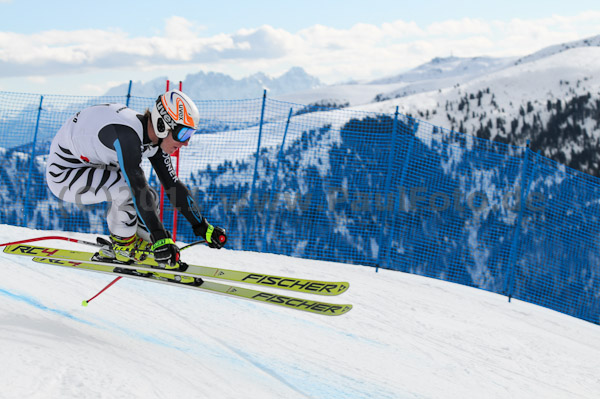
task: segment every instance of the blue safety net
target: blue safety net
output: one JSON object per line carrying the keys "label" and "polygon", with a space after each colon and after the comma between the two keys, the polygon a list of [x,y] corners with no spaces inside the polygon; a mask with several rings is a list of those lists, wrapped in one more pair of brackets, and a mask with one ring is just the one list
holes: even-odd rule
{"label": "blue safety net", "polygon": [[[600,323],[600,268],[598,264],[600,180],[571,169],[521,147],[497,143],[439,127],[401,114],[384,114],[289,103],[265,98],[229,101],[196,101],[201,114],[200,130],[173,163],[179,163],[179,173],[210,222],[227,229],[230,248],[373,266],[412,273],[475,287],[544,306],[591,322]],[[86,106],[118,101],[142,113],[153,104],[154,98],[45,96],[0,92],[0,149],[6,161],[0,166],[0,223],[36,228],[107,234],[105,220],[106,206],[63,203],[49,192],[44,181],[45,162],[51,140],[64,121]],[[196,240],[189,224],[178,215],[177,240],[188,242]],[[142,164],[151,185],[158,189],[158,181],[147,160]],[[166,228],[173,229],[173,215],[167,200],[164,216]]]}

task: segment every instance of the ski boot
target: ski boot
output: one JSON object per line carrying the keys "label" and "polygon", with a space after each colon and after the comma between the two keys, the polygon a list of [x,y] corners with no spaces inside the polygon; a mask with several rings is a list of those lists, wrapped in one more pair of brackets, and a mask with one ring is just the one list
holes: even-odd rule
{"label": "ski boot", "polygon": [[[185,271],[188,266],[182,262],[172,265],[155,263],[151,249],[152,245],[136,235],[126,238],[110,235],[111,242],[100,237],[96,240],[102,245],[99,251],[94,256],[95,260],[124,264],[130,264],[144,262],[144,266],[167,271],[170,270]],[[144,277],[153,277],[158,279],[199,286],[204,282],[200,277],[181,276],[159,271],[153,272],[145,270],[136,270],[121,268],[115,268],[116,272]]]}
{"label": "ski boot", "polygon": [[99,260],[112,261],[116,263],[121,263],[128,264],[136,262],[142,262],[149,258],[152,253],[151,248],[151,244],[134,234],[133,236],[125,238],[117,236],[111,234],[110,241],[100,237],[98,237],[97,241],[101,246],[95,257]]}

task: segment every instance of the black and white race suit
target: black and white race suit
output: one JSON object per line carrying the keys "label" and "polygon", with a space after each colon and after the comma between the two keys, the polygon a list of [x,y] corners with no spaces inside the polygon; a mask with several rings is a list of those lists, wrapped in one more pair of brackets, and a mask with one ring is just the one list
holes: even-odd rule
{"label": "black and white race suit", "polygon": [[146,229],[156,237],[165,237],[166,233],[157,211],[156,194],[149,186],[141,165],[143,158],[148,158],[171,202],[194,227],[202,222],[202,216],[188,189],[176,176],[169,156],[149,139],[147,130],[148,116],[139,114],[122,104],[101,104],[84,109],[65,122],[53,140],[47,162],[46,173],[47,184],[54,195],[65,201],[84,205],[110,202],[107,218],[108,228],[112,234],[122,237],[129,237],[136,233],[139,224],[145,225]]}

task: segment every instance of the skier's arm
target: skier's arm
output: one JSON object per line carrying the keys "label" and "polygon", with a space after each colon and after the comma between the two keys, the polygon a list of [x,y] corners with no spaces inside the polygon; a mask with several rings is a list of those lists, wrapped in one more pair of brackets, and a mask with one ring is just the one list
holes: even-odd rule
{"label": "skier's arm", "polygon": [[225,230],[219,227],[213,226],[202,216],[199,208],[196,204],[188,189],[179,179],[174,171],[170,156],[160,149],[150,160],[163,186],[164,186],[170,201],[178,211],[182,213],[190,223],[196,235],[206,239],[208,245],[213,248],[220,248],[226,243],[227,239]]}
{"label": "skier's arm", "polygon": [[195,202],[187,187],[180,181],[175,172],[172,164],[170,156],[160,149],[149,159],[160,181],[164,188],[171,203],[190,223],[194,227],[201,224],[203,220],[200,209]]}

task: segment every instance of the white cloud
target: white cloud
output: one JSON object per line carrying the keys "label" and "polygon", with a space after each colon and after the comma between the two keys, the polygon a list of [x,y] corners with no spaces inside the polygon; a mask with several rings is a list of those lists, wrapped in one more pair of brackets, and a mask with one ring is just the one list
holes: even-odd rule
{"label": "white cloud", "polygon": [[123,82],[117,81],[110,81],[100,84],[90,84],[88,83],[82,84],[82,89],[83,89],[88,93],[95,95],[103,95],[101,94],[108,92],[106,91],[112,87],[113,87],[117,86]]}
{"label": "white cloud", "polygon": [[42,84],[46,83],[48,79],[44,76],[31,76],[27,77],[27,80],[33,83]]}
{"label": "white cloud", "polygon": [[195,36],[198,34],[198,30],[194,26],[192,22],[182,17],[176,16],[172,16],[166,20],[165,29],[165,36],[172,39],[177,40],[184,40]]}
{"label": "white cloud", "polygon": [[260,71],[277,74],[297,64],[327,82],[345,80],[350,78],[365,79],[396,73],[439,56],[470,56],[483,55],[494,56],[525,55],[546,46],[597,34],[597,28],[600,24],[600,12],[591,11],[573,16],[556,16],[535,20],[514,19],[508,22],[465,18],[458,20],[447,20],[423,26],[402,20],[376,25],[360,23],[346,29],[337,29],[322,25],[315,25],[294,33],[267,25],[207,37],[202,34],[203,28],[182,17],[172,16],[166,20],[163,33],[148,37],[134,37],[118,30],[47,31],[28,35],[0,31],[0,75],[5,77],[62,75],[92,71],[132,68],[143,70],[202,66],[207,69],[245,76]]}
{"label": "white cloud", "polygon": [[476,19],[464,18],[460,20],[450,20],[432,24],[427,27],[426,30],[428,36],[438,36],[442,35],[447,36],[482,35],[486,35],[491,33],[490,25],[485,21]]}
{"label": "white cloud", "polygon": [[391,38],[395,39],[399,38],[414,37],[423,36],[425,31],[414,22],[407,22],[400,20],[389,23],[384,23],[382,26],[382,30],[385,36]]}

